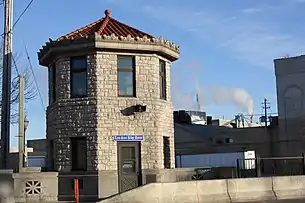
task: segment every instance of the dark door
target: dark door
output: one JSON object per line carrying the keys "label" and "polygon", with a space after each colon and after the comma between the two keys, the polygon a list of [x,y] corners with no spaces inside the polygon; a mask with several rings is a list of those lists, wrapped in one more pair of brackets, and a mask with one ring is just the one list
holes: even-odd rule
{"label": "dark door", "polygon": [[86,171],[87,167],[87,152],[86,141],[86,137],[72,137],[71,139],[72,151],[71,149],[72,163],[72,170],[75,171]]}
{"label": "dark door", "polygon": [[48,156],[49,165],[49,169],[53,171],[55,169],[54,160],[55,155],[54,144],[55,144],[54,140],[50,140],[49,151],[50,149]]}
{"label": "dark door", "polygon": [[124,192],[132,189],[138,187],[142,183],[141,179],[140,158],[140,143],[138,142],[118,142],[118,164],[119,186],[119,192]]}

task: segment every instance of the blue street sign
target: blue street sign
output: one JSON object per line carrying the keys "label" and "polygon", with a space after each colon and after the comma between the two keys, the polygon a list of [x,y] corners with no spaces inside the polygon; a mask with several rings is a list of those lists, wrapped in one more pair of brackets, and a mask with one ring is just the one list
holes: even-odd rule
{"label": "blue street sign", "polygon": [[112,138],[116,141],[142,141],[144,140],[144,136],[142,135],[117,135],[119,136],[115,136]]}

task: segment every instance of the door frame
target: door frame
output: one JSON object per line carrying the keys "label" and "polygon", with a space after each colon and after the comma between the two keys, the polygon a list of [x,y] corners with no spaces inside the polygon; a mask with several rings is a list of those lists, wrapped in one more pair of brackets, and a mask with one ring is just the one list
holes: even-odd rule
{"label": "door frame", "polygon": [[141,142],[139,141],[117,141],[117,158],[118,184],[119,193],[123,192],[122,191],[121,186],[122,173],[121,172],[121,147],[127,146],[132,147],[130,146],[135,147],[135,156],[136,162],[137,184],[138,182],[137,187],[138,187],[142,185],[142,176],[141,157]]}

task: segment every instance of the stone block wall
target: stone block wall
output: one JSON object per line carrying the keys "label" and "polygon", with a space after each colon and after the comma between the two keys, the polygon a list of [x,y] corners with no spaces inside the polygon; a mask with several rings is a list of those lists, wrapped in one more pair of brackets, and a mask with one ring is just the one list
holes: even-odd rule
{"label": "stone block wall", "polygon": [[[54,158],[55,162],[54,166],[56,171],[71,171],[71,154],[70,137],[85,136],[87,137],[87,155],[88,157],[87,162],[88,170],[93,170],[96,166],[96,153],[94,148],[94,140],[96,140],[97,131],[96,124],[97,126],[96,115],[97,112],[96,107],[96,99],[90,97],[93,94],[92,85],[88,84],[88,93],[89,97],[85,98],[75,99],[70,99],[70,60],[70,57],[60,58],[56,61],[56,94],[57,100],[47,108],[47,140],[54,140]],[[91,61],[94,55],[92,55],[88,57],[88,78],[90,79],[91,75],[92,65]],[[51,81],[48,85],[52,85]]]}
{"label": "stone block wall", "polygon": [[[70,99],[70,59],[67,57],[59,58],[56,63],[56,84],[57,101],[49,106],[47,110],[47,140],[54,140],[55,146],[54,151],[55,167],[57,171],[71,171],[71,154],[70,137],[81,136],[87,136],[87,168],[89,171],[102,170],[117,170],[117,143],[113,140],[113,136],[133,134],[145,136],[145,140],[141,142],[141,157],[142,169],[159,169],[163,168],[163,136],[170,136],[171,152],[171,164],[173,168],[175,164],[174,149],[173,110],[171,101],[170,86],[170,61],[153,54],[135,54],[136,72],[136,98],[117,97],[117,53],[107,52],[99,52],[88,55],[88,97],[80,99]],[[166,61],[167,95],[167,101],[159,99],[159,59]],[[144,104],[148,106],[146,112],[140,113],[130,116],[124,116],[120,111],[124,109],[137,104]],[[119,53],[123,55],[131,55],[127,53]]]}

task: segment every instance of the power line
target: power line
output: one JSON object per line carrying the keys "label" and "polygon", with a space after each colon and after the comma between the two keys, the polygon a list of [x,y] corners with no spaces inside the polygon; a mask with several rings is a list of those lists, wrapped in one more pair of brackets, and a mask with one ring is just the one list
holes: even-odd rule
{"label": "power line", "polygon": [[38,82],[37,82],[33,68],[28,52],[26,45],[24,44],[25,51],[27,56],[27,60],[28,60],[32,75],[33,75],[34,83],[35,81],[36,89],[37,89],[41,104],[42,104],[44,111],[45,109],[45,107],[42,97],[39,86],[38,87]]}
{"label": "power line", "polygon": [[17,66],[16,61],[13,55],[12,54],[12,59],[16,73],[18,74],[16,75],[19,75],[19,71]]}
{"label": "power line", "polygon": [[[8,31],[11,32],[19,21],[20,21],[23,16],[29,8],[34,1],[35,0],[30,0],[30,1],[23,11],[22,12],[18,17],[16,21],[14,23],[12,27],[12,28],[13,29]],[[2,33],[1,36],[4,36],[4,33]]]}
{"label": "power line", "polygon": [[20,20],[29,8],[33,2],[35,0],[31,0],[20,15],[19,16],[15,22],[14,22],[13,27],[13,29]]}

